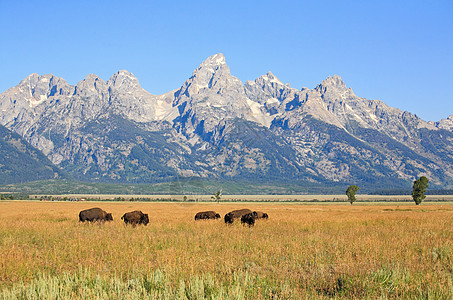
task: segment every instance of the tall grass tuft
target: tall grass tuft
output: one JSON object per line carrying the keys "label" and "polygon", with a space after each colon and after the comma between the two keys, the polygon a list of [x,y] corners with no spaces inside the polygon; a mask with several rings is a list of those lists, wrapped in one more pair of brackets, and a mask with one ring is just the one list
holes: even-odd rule
{"label": "tall grass tuft", "polygon": [[65,273],[60,276],[52,276],[40,275],[29,283],[16,284],[0,292],[0,299],[70,299],[245,299],[247,290],[253,289],[255,283],[245,274],[239,274],[231,284],[227,286],[216,280],[209,273],[199,276],[193,276],[187,281],[181,280],[175,285],[166,274],[159,270],[140,277],[123,280],[117,277],[105,278],[86,270],[81,270],[73,274]]}

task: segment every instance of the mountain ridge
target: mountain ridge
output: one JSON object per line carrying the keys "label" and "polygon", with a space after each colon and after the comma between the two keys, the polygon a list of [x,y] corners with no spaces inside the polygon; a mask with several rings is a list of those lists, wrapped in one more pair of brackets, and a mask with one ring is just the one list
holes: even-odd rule
{"label": "mountain ridge", "polygon": [[0,125],[0,174],[2,175],[0,178],[0,184],[8,184],[13,183],[47,179],[68,179],[67,174],[55,166],[38,150],[33,147],[19,135]]}
{"label": "mountain ridge", "polygon": [[0,123],[19,134],[45,154],[54,163],[62,167],[78,179],[125,182],[145,182],[183,177],[218,178],[253,178],[316,182],[360,182],[364,184],[390,179],[398,186],[407,185],[417,176],[426,175],[438,186],[450,187],[453,183],[453,116],[438,122],[426,122],[414,114],[390,107],[382,101],[358,97],[339,75],[329,76],[314,88],[295,89],[279,80],[271,71],[251,81],[242,82],[232,75],[223,54],[215,54],[206,59],[179,88],[161,95],[153,95],[142,88],[137,78],[127,70],[119,70],[106,81],[93,74],[88,75],[74,86],[69,85],[65,80],[49,74],[41,76],[32,74],[0,95]]}

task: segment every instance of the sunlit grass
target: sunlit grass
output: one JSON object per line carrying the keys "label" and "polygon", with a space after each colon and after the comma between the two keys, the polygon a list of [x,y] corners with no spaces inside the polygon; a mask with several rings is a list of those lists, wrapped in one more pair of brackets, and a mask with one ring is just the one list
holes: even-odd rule
{"label": "sunlit grass", "polygon": [[[453,298],[453,205],[402,205],[398,206],[266,204],[126,203],[57,203],[35,202],[0,202],[0,286],[3,290],[0,297],[7,298],[39,290],[47,294],[52,286],[67,297],[87,298],[94,297],[148,297],[175,298],[182,293],[188,299],[198,299],[201,289],[206,298],[242,299],[289,298],[335,297],[354,298],[372,297],[399,298]],[[194,221],[195,212],[213,209],[222,215],[238,207],[268,212],[270,218],[266,221],[259,221],[251,228],[236,224],[227,227],[222,220]],[[101,224],[78,223],[79,210],[97,206],[113,213],[114,222]],[[149,226],[126,227],[119,218],[123,213],[138,209],[150,215]],[[160,274],[160,288],[151,288],[156,274]],[[66,290],[74,291],[71,297],[66,295]],[[134,288],[128,288],[132,281]]]}

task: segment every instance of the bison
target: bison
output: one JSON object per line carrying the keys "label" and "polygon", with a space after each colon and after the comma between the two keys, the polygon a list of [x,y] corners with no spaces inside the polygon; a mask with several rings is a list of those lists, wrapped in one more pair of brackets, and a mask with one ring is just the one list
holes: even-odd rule
{"label": "bison", "polygon": [[149,219],[148,214],[145,214],[140,211],[131,211],[133,212],[128,212],[124,214],[121,218],[126,224],[130,224],[135,227],[137,224],[141,224],[146,225],[149,223]]}
{"label": "bison", "polygon": [[195,220],[201,220],[212,219],[216,219],[220,218],[220,214],[219,214],[214,211],[205,211],[203,212],[198,212],[195,216]]}
{"label": "bison", "polygon": [[79,213],[79,221],[81,222],[90,221],[88,222],[105,221],[113,221],[112,213],[108,213],[103,210],[99,208],[92,208],[90,209],[84,210]]}
{"label": "bison", "polygon": [[245,225],[246,223],[249,227],[254,226],[255,222],[256,218],[257,220],[257,216],[256,212],[253,212],[245,214],[241,217],[241,223]]}
{"label": "bison", "polygon": [[226,224],[232,224],[234,221],[234,219],[240,218],[244,215],[253,212],[249,209],[242,209],[240,210],[235,210],[228,213],[224,216],[224,220]]}
{"label": "bison", "polygon": [[256,218],[259,219],[268,219],[268,214],[266,213],[264,213],[260,211],[254,211],[255,214],[256,212]]}

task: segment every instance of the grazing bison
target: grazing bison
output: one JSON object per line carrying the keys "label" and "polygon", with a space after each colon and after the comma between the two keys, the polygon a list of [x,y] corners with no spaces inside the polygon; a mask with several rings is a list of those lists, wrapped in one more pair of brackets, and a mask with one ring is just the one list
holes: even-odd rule
{"label": "grazing bison", "polygon": [[113,221],[112,213],[108,213],[103,210],[99,208],[92,208],[90,209],[84,210],[79,213],[79,221],[82,222],[88,221],[92,222],[101,221]]}
{"label": "grazing bison", "polygon": [[256,218],[259,219],[268,219],[268,214],[266,213],[264,213],[260,211],[254,211],[255,214],[256,212]]}
{"label": "grazing bison", "polygon": [[201,220],[212,219],[216,219],[220,218],[220,214],[217,213],[213,211],[205,211],[203,212],[198,212],[195,216],[195,220]]}
{"label": "grazing bison", "polygon": [[144,214],[140,211],[131,211],[133,212],[128,212],[124,214],[121,218],[126,224],[130,224],[134,226],[138,225],[136,224],[141,224],[146,225],[149,223],[149,219],[148,214]]}
{"label": "grazing bison", "polygon": [[230,224],[234,223],[234,219],[240,218],[244,215],[253,212],[249,209],[242,209],[240,210],[235,210],[228,213],[224,216],[224,219],[225,223]]}
{"label": "grazing bison", "polygon": [[255,222],[256,218],[257,220],[257,216],[256,212],[251,212],[246,214],[241,217],[241,223],[245,225],[246,223],[249,227],[254,226]]}

